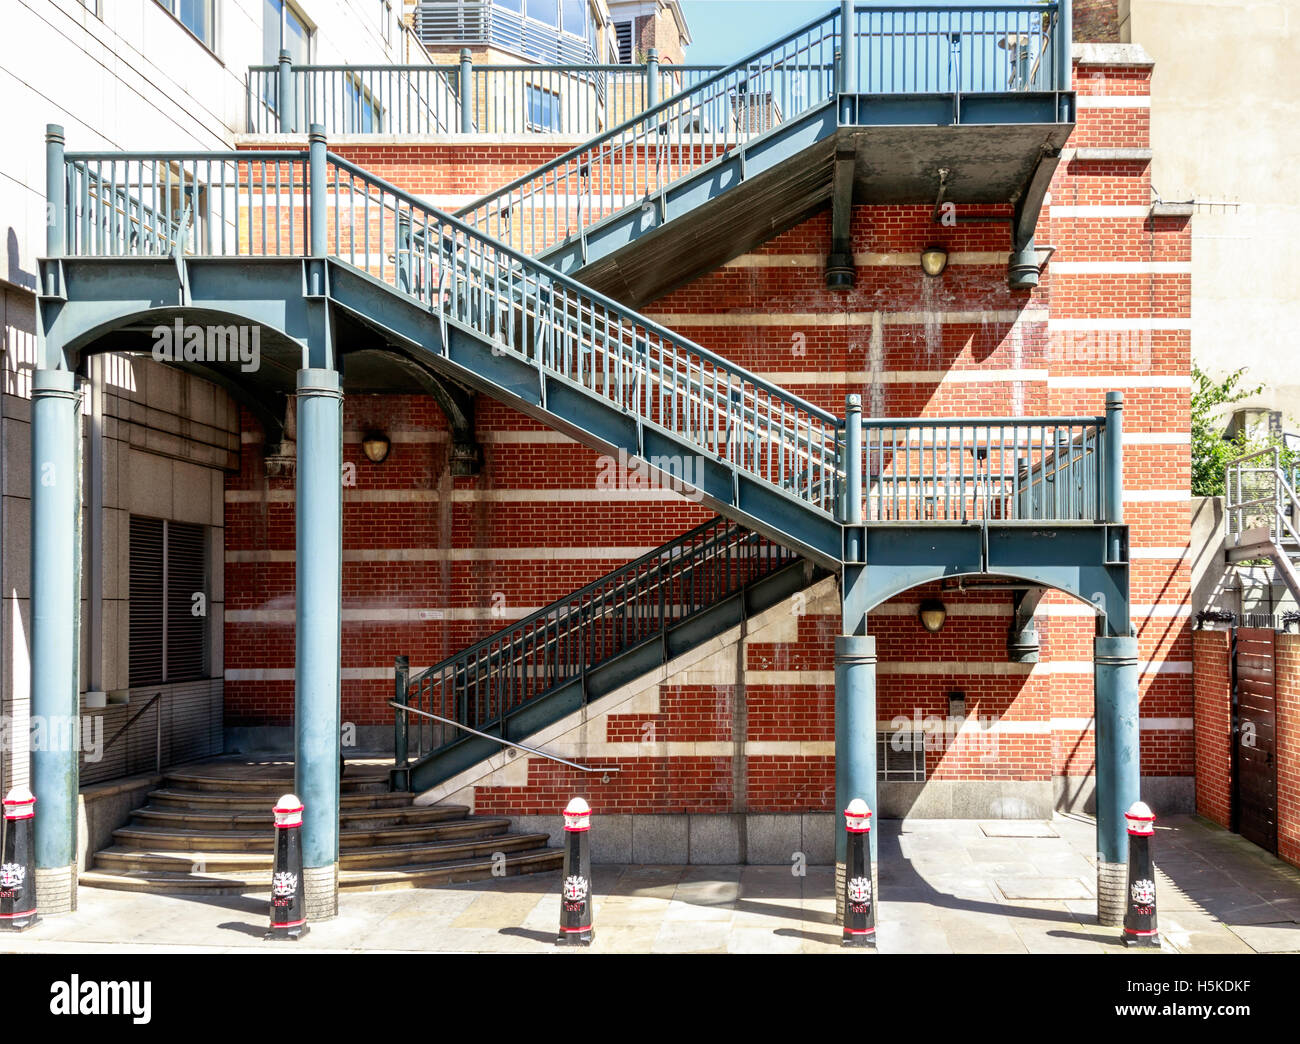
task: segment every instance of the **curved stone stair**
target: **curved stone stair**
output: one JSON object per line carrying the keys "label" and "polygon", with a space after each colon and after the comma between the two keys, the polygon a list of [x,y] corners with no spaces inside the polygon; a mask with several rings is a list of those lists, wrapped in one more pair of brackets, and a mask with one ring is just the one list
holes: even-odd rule
{"label": "curved stone stair", "polygon": [[[96,853],[92,869],[80,875],[81,884],[121,890],[164,893],[234,894],[269,887],[274,845],[272,808],[277,798],[293,789],[292,763],[278,761],[255,763],[233,759],[220,759],[167,772],[161,787],[149,794],[146,805],[134,811],[130,823],[114,831],[114,844]],[[509,875],[551,870],[562,866],[562,851],[548,848],[546,833],[511,833],[509,819],[470,815],[468,807],[453,805],[415,806],[413,794],[389,792],[387,767],[380,762],[348,764],[341,786],[339,889],[360,891],[434,885],[493,877],[494,865]]]}

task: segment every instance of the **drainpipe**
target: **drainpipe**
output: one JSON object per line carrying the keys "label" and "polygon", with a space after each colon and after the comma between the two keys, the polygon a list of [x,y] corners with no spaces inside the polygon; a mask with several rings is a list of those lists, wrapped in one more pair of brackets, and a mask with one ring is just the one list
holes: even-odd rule
{"label": "drainpipe", "polygon": [[296,108],[294,95],[291,56],[289,50],[281,49],[278,56],[278,129],[281,134],[295,133]]}
{"label": "drainpipe", "polygon": [[462,48],[459,55],[459,91],[460,113],[460,130],[462,134],[471,134],[473,130],[473,77],[472,54],[469,48]]}

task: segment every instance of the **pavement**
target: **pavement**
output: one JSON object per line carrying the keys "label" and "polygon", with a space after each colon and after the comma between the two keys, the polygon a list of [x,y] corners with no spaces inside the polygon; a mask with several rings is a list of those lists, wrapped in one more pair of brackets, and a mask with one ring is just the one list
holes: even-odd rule
{"label": "pavement", "polygon": [[[1098,927],[1095,916],[1094,823],[1086,816],[1059,815],[1047,822],[946,820],[879,822],[878,944],[880,953],[1127,953],[1115,928]],[[558,872],[432,888],[341,894],[339,918],[316,925],[297,943],[263,941],[268,922],[268,896],[158,896],[82,887],[77,912],[45,920],[26,933],[0,936],[0,952],[115,953],[293,951],[553,952],[559,917]],[[788,866],[595,866],[595,942],[585,953],[840,953],[839,931],[834,922],[833,867],[809,867],[799,876]],[[1232,833],[1194,817],[1171,817],[1158,823],[1154,846],[1162,953],[1300,952],[1300,872]]]}

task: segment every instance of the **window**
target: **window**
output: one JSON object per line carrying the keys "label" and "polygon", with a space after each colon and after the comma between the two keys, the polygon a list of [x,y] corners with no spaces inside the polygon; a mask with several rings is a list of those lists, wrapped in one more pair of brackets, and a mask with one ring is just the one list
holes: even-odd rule
{"label": "window", "polygon": [[263,64],[276,65],[281,48],[288,50],[293,65],[310,64],[314,31],[299,12],[284,0],[263,0]]}
{"label": "window", "polygon": [[202,679],[207,673],[206,534],[202,526],[131,516],[130,525],[129,686]]}
{"label": "window", "polygon": [[566,32],[576,36],[583,37],[587,35],[586,23],[587,15],[587,5],[586,0],[562,0],[562,23],[561,28]]}
{"label": "window", "polygon": [[631,64],[633,60],[633,22],[629,21],[614,22],[617,48],[617,64]]}
{"label": "window", "polygon": [[885,781],[908,782],[925,782],[925,752],[926,736],[924,732],[907,731],[897,732],[891,731],[877,735],[877,754],[878,778]]}
{"label": "window", "polygon": [[526,89],[528,130],[541,131],[548,130],[557,131],[561,130],[559,94],[529,84]]}
{"label": "window", "polygon": [[190,32],[210,49],[215,50],[215,0],[159,0],[157,1],[185,26]]}
{"label": "window", "polygon": [[391,47],[393,40],[393,13],[391,0],[381,0],[381,22],[383,38],[386,45]]}
{"label": "window", "polygon": [[348,76],[345,81],[344,133],[373,133],[383,129],[383,108],[355,76]]}

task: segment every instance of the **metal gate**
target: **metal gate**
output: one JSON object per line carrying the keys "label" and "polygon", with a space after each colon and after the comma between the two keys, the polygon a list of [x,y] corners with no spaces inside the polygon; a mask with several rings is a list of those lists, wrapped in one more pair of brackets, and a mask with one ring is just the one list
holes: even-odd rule
{"label": "metal gate", "polygon": [[1233,830],[1275,855],[1277,850],[1276,800],[1277,796],[1275,677],[1274,672],[1274,632],[1272,628],[1239,627],[1233,630]]}

